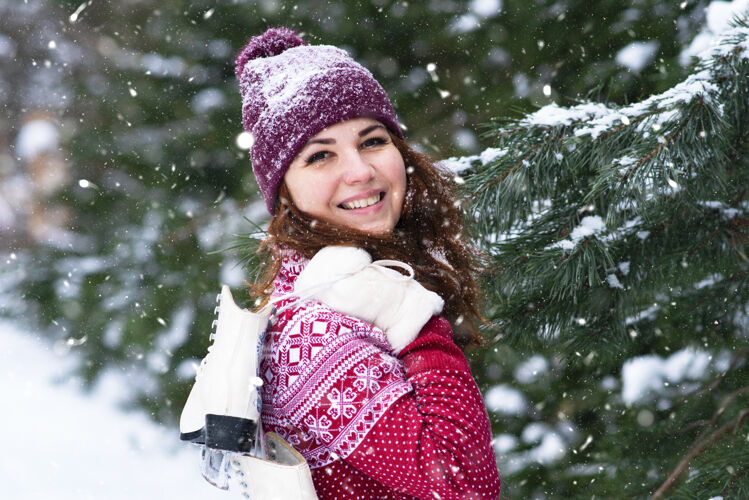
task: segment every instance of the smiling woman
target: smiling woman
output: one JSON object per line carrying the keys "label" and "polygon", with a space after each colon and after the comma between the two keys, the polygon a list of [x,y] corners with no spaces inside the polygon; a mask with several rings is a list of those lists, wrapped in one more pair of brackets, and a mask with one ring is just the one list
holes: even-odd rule
{"label": "smiling woman", "polygon": [[[308,462],[319,499],[497,499],[499,482],[487,414],[466,360],[458,347],[481,341],[477,333],[479,295],[473,274],[480,270],[477,253],[463,233],[462,215],[447,174],[406,144],[388,96],[370,73],[341,50],[330,46],[309,46],[291,30],[278,28],[252,39],[237,58],[244,129],[256,138],[251,150],[252,167],[272,218],[260,250],[271,258],[256,291],[269,297],[282,312],[269,328],[260,356],[263,427],[288,441]],[[393,265],[413,272],[407,277],[388,267]],[[316,290],[312,300],[296,300],[310,290]]]}

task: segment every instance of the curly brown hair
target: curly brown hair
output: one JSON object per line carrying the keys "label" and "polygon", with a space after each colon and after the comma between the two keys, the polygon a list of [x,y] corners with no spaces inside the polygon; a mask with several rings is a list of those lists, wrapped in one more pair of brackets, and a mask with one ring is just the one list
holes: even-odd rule
{"label": "curly brown hair", "polygon": [[310,258],[325,246],[334,245],[356,246],[367,250],[374,259],[391,259],[408,263],[413,267],[416,279],[426,288],[438,293],[445,302],[443,313],[453,326],[456,343],[463,348],[484,342],[476,326],[485,321],[479,311],[480,292],[474,276],[483,270],[482,255],[465,234],[463,215],[456,197],[451,176],[427,156],[412,149],[402,140],[391,134],[391,139],[403,157],[407,173],[407,187],[401,216],[392,233],[384,234],[373,234],[337,225],[311,217],[298,209],[294,204],[285,183],[281,184],[275,204],[273,217],[267,230],[267,236],[260,245],[258,252],[266,257],[267,264],[261,275],[259,283],[252,287],[254,295],[267,295],[281,266],[280,248],[289,247]]}

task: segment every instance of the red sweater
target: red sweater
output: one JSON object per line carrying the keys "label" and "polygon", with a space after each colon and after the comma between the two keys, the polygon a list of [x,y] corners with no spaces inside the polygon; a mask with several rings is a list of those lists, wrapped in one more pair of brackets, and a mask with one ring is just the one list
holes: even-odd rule
{"label": "red sweater", "polygon": [[[283,313],[269,330],[261,355],[260,370],[264,381],[262,419],[265,430],[280,434],[305,457],[311,468],[316,491],[320,499],[351,499],[494,500],[499,497],[500,481],[491,444],[491,430],[481,395],[472,377],[466,359],[452,341],[452,331],[448,321],[440,316],[433,316],[412,343],[395,356],[383,332],[371,324],[339,313],[322,304],[310,301]],[[275,295],[293,291],[293,282],[308,260],[296,252],[287,251],[275,284]]]}

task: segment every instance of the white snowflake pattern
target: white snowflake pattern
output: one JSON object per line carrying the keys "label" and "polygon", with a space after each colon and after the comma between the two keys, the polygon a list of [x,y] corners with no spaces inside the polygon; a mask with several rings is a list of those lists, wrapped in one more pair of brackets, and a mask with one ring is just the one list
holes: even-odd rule
{"label": "white snowflake pattern", "polygon": [[354,368],[354,372],[357,376],[353,384],[358,391],[362,391],[369,390],[370,394],[375,393],[380,389],[380,385],[379,381],[382,376],[382,371],[378,365],[373,366],[369,364],[362,363]]}
{"label": "white snowflake pattern", "polygon": [[352,388],[348,387],[342,392],[334,388],[327,394],[327,398],[331,405],[328,411],[332,418],[339,418],[342,414],[346,419],[351,419],[356,413],[356,406],[353,404],[356,398],[356,394]]}
{"label": "white snowflake pattern", "polygon": [[316,435],[323,441],[327,443],[333,440],[333,435],[329,431],[332,425],[332,421],[328,417],[324,415],[317,419],[312,415],[307,415],[304,420],[304,422],[307,426],[310,432]]}
{"label": "white snowflake pattern", "polygon": [[393,357],[389,357],[382,360],[378,366],[382,371],[384,375],[387,375],[393,373],[397,376],[401,371],[402,366],[398,359]]}

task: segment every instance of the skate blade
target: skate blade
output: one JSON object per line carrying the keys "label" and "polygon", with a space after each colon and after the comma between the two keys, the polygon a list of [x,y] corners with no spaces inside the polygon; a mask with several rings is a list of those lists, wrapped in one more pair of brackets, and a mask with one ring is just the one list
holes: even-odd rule
{"label": "skate blade", "polygon": [[200,445],[205,444],[205,429],[204,427],[195,431],[187,432],[180,432],[180,440]]}

